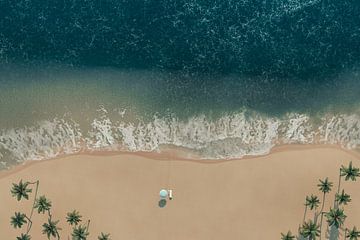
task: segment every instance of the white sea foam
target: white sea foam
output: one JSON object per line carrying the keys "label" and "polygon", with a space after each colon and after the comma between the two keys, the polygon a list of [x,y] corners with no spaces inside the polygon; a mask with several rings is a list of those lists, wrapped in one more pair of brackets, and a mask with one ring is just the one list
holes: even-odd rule
{"label": "white sea foam", "polygon": [[107,113],[108,113],[106,109],[102,107],[97,111],[100,113],[100,117],[93,120],[91,124],[91,129],[88,133],[86,138],[85,138],[87,145],[88,149],[98,149],[111,148],[115,143],[115,142],[112,131],[112,123],[109,118],[106,117]]}
{"label": "white sea foam", "polygon": [[49,121],[42,121],[33,126],[14,129],[8,129],[0,131],[0,160],[2,165],[13,162],[21,162],[25,160],[37,160],[56,157],[62,154],[67,154],[77,152],[83,149],[90,150],[147,151],[158,151],[161,145],[171,145],[188,148],[197,153],[204,158],[213,159],[223,159],[266,154],[276,145],[283,144],[310,144],[314,143],[329,144],[339,144],[345,148],[353,149],[360,147],[360,116],[355,114],[349,115],[326,115],[318,121],[314,121],[308,115],[295,113],[288,114],[280,118],[268,117],[249,111],[245,111],[224,115],[220,118],[211,120],[206,115],[193,116],[186,120],[180,120],[174,117],[165,118],[156,116],[150,121],[127,122],[123,121],[123,116],[119,119],[110,119],[105,108],[100,108],[98,116],[89,124],[87,132],[82,132],[78,124],[72,120],[56,119]]}
{"label": "white sea foam", "polygon": [[328,116],[323,118],[323,124],[319,129],[321,138],[320,139],[320,143],[340,144],[344,147],[350,149],[359,147],[360,143],[360,116],[354,114],[350,115],[346,115],[342,114],[337,116]]}
{"label": "white sea foam", "polygon": [[0,133],[0,160],[6,160],[6,162],[14,161],[21,162],[25,160],[38,160],[55,157],[61,154],[67,154],[75,152],[79,150],[81,146],[82,135],[76,123],[59,119],[55,119],[51,121],[42,121],[33,126],[15,129],[2,130]]}

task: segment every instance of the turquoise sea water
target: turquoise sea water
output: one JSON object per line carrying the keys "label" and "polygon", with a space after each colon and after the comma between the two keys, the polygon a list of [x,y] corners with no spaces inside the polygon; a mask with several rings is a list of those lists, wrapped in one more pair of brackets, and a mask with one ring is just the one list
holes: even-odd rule
{"label": "turquoise sea water", "polygon": [[290,0],[286,1],[204,1],[200,0],[140,1],[63,1],[57,2],[16,0],[0,2],[0,134],[0,161],[4,167],[26,160],[43,159],[85,150],[154,151],[167,144],[188,148],[206,158],[232,158],[266,153],[277,144],[290,143],[310,144],[314,143],[339,144],[346,148],[359,148],[360,138],[360,6],[357,1]]}

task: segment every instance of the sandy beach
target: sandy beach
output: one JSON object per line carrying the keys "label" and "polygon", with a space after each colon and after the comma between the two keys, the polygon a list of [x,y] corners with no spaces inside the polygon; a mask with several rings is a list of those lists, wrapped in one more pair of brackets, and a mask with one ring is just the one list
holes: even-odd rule
{"label": "sandy beach", "polygon": [[[30,181],[40,180],[39,195],[46,195],[52,202],[54,219],[59,219],[62,239],[67,239],[70,230],[65,221],[66,213],[77,208],[85,219],[91,219],[89,239],[97,239],[97,235],[102,231],[111,233],[112,239],[150,240],[167,239],[175,240],[244,239],[280,239],[280,233],[289,230],[296,232],[303,215],[305,195],[316,194],[321,197],[316,187],[318,180],[327,177],[336,184],[340,165],[353,161],[354,165],[360,166],[360,158],[357,153],[340,149],[336,147],[312,146],[284,146],[265,156],[225,161],[192,161],[175,157],[168,153],[164,155],[154,154],[82,154],[20,166],[8,171],[0,172],[0,239],[14,239],[21,231],[13,229],[9,224],[10,216],[20,210],[29,213],[31,201],[17,202],[10,194],[11,183],[22,179]],[[360,225],[360,181],[342,184],[353,200],[350,205],[345,207],[347,215],[346,226]],[[46,220],[44,216],[35,214],[33,228],[31,234],[34,240],[47,239],[41,232],[41,225]],[[174,199],[163,208],[158,206],[160,188],[171,188],[174,192]],[[324,209],[328,209],[333,199],[331,193]]]}

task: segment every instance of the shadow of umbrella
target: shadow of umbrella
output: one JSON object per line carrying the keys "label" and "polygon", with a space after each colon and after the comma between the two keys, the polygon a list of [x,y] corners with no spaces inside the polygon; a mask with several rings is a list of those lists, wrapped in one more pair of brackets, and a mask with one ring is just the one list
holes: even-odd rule
{"label": "shadow of umbrella", "polygon": [[167,201],[165,199],[161,199],[158,203],[158,204],[160,208],[164,208],[166,205]]}

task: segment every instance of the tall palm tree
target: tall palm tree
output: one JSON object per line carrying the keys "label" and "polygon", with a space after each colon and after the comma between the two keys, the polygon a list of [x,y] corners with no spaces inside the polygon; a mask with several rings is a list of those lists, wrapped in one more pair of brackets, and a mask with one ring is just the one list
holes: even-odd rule
{"label": "tall palm tree", "polygon": [[312,195],[309,197],[310,196],[306,196],[305,205],[305,209],[303,218],[303,222],[305,222],[306,215],[308,207],[311,210],[315,209],[319,206],[320,202],[317,196]]}
{"label": "tall palm tree", "polygon": [[[296,237],[292,235],[291,231],[288,231],[286,234],[282,233],[281,234],[281,240],[294,240],[295,238]],[[97,238],[100,240],[109,240],[107,239],[103,239]]]}
{"label": "tall palm tree", "polygon": [[30,240],[31,238],[31,236],[27,234],[21,234],[21,236],[17,237],[17,240]]}
{"label": "tall palm tree", "polygon": [[319,189],[323,194],[323,198],[321,212],[322,212],[324,207],[325,199],[326,194],[330,192],[332,188],[333,184],[333,183],[328,180],[328,177],[327,177],[323,180],[319,179],[320,183],[317,185]]}
{"label": "tall palm tree", "polygon": [[[360,176],[360,169],[355,167],[353,167],[352,162],[353,161],[351,161],[348,166],[349,167],[346,167],[342,165],[340,169],[338,185],[337,194],[341,193],[340,192],[341,182],[342,177],[346,178],[345,179],[345,181],[352,180],[352,181],[356,181],[356,178]],[[336,198],[334,201],[334,207],[337,207],[336,202]]]}
{"label": "tall palm tree", "polygon": [[19,201],[23,198],[27,200],[29,199],[29,193],[33,192],[31,191],[33,190],[28,188],[28,187],[30,183],[28,182],[23,182],[21,179],[19,183],[20,184],[17,184],[13,183],[13,186],[11,190],[12,196],[16,198]]}
{"label": "tall palm tree", "polygon": [[81,220],[82,216],[75,210],[74,211],[67,213],[67,215],[66,219],[68,223],[72,226],[74,225],[76,226],[79,222],[83,221]]}
{"label": "tall palm tree", "polygon": [[23,225],[27,223],[26,216],[25,214],[19,212],[15,212],[15,215],[11,217],[11,222],[10,222],[12,226],[16,229],[17,228],[21,228]]}
{"label": "tall palm tree", "polygon": [[34,206],[35,210],[36,208],[39,214],[42,213],[44,214],[45,212],[50,210],[52,205],[50,201],[44,196],[40,196],[36,201]]}
{"label": "tall palm tree", "polygon": [[308,240],[312,240],[316,239],[316,237],[320,236],[320,229],[319,231],[320,226],[316,224],[316,223],[311,220],[307,221],[309,222],[304,222],[300,230],[301,237],[308,238]]}
{"label": "tall palm tree", "polygon": [[333,226],[334,226],[337,228],[338,228],[343,225],[344,222],[347,216],[344,214],[344,210],[343,209],[335,208],[330,208],[330,210],[327,214],[326,212],[325,215],[327,219],[327,221],[330,227]]}
{"label": "tall palm tree", "polygon": [[358,231],[356,227],[353,227],[353,229],[349,230],[347,228],[346,232],[348,233],[345,233],[345,239],[354,240],[358,240],[359,237],[360,239],[360,231]]}
{"label": "tall palm tree", "polygon": [[338,193],[335,195],[335,199],[339,206],[340,205],[347,205],[350,201],[351,203],[351,200],[350,195],[346,194],[343,189],[341,193],[342,194],[338,194]]}
{"label": "tall palm tree", "polygon": [[73,229],[72,238],[72,240],[86,240],[89,234],[88,229],[86,226],[79,225]]}
{"label": "tall palm tree", "polygon": [[323,215],[324,206],[325,202],[326,194],[330,192],[332,188],[333,184],[333,183],[329,181],[328,177],[327,177],[323,180],[318,180],[321,182],[317,185],[319,189],[323,194],[322,205],[320,212],[321,216],[320,223],[320,240],[321,238],[322,229]]}
{"label": "tall palm tree", "polygon": [[[112,240],[110,238],[110,234],[104,234],[102,231],[101,234],[98,236],[98,240]],[[285,240],[291,240],[295,238],[293,238],[286,238]],[[289,232],[290,234],[291,236],[291,232]],[[283,238],[281,239],[284,240]]]}
{"label": "tall palm tree", "polygon": [[53,221],[50,219],[48,219],[48,222],[43,224],[43,228],[42,233],[47,235],[47,237],[49,240],[51,236],[52,237],[60,239],[60,237],[58,231],[58,230],[62,230],[61,229],[57,227],[57,225],[59,221]]}

